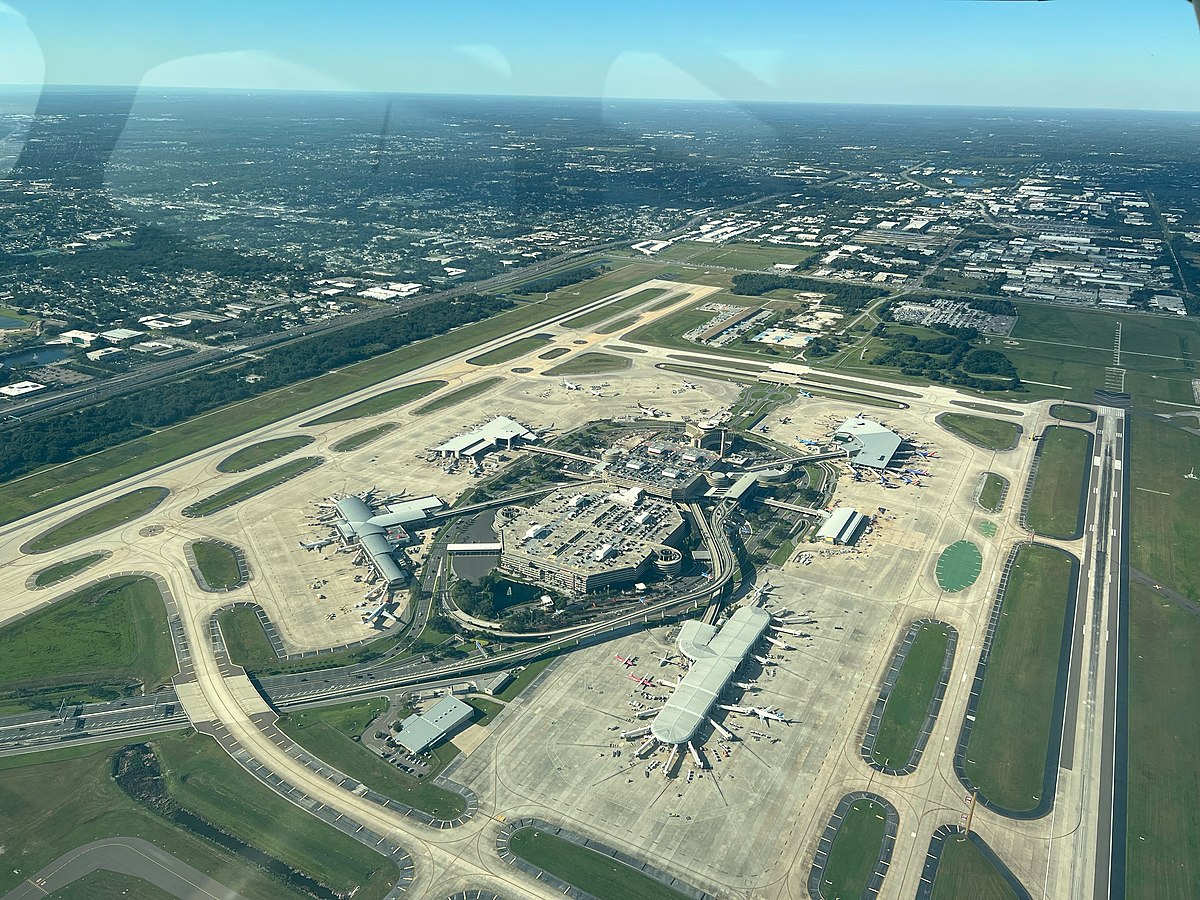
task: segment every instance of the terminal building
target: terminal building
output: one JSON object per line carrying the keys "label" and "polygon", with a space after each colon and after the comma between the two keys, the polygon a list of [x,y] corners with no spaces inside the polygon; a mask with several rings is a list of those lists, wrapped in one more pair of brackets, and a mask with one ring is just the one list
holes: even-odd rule
{"label": "terminal building", "polygon": [[886,469],[891,463],[903,441],[899,435],[879,423],[858,416],[845,421],[833,434],[833,441],[841,445],[846,451],[850,462],[854,465],[880,470]]}
{"label": "terminal building", "polygon": [[662,743],[678,745],[691,742],[742,662],[766,631],[771,621],[770,615],[761,608],[744,606],[737,609],[719,630],[714,626],[690,619],[683,622],[678,639],[678,648],[692,663],[676,689],[655,717],[650,728],[651,735]]}
{"label": "terminal building", "polygon": [[665,577],[680,574],[683,556],[677,546],[684,532],[684,520],[671,501],[647,495],[639,486],[611,492],[593,489],[570,493],[564,490],[552,493],[531,507],[504,506],[496,514],[495,529],[501,539],[499,569],[523,580],[547,585],[571,594],[583,594],[635,582],[652,568]]}
{"label": "terminal building", "polygon": [[409,572],[398,564],[393,554],[395,547],[408,543],[411,537],[404,526],[412,526],[428,519],[429,515],[446,507],[442,500],[432,495],[389,504],[375,510],[359,496],[353,495],[337,501],[335,505],[337,518],[334,524],[342,543],[347,546],[360,546],[374,569],[389,587],[406,584]]}
{"label": "terminal building", "polygon": [[434,448],[434,453],[441,457],[475,459],[486,453],[499,448],[511,449],[519,442],[532,442],[538,440],[538,435],[517,421],[505,416],[498,416],[478,428],[450,439]]}

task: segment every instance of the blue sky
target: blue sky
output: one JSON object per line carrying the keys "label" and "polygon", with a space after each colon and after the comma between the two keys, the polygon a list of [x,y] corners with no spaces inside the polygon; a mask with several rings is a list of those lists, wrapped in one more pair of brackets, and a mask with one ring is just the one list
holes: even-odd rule
{"label": "blue sky", "polygon": [[1200,110],[1200,32],[1186,0],[799,0],[791,3],[683,2],[613,2],[586,5],[572,2],[448,2],[440,3],[232,0],[9,0],[0,2],[0,83],[129,84],[202,87],[758,100]]}

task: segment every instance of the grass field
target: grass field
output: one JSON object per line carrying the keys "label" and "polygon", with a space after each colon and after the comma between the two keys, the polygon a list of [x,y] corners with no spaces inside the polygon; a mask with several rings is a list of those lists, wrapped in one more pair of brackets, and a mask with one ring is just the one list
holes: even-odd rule
{"label": "grass field", "polygon": [[930,623],[922,626],[906,656],[895,685],[885,705],[872,755],[877,764],[901,769],[909,761],[917,745],[941,672],[949,640],[949,632],[944,625]]}
{"label": "grass field", "polygon": [[333,444],[330,449],[334,452],[348,452],[359,448],[398,427],[398,422],[384,422],[344,438]]}
{"label": "grass field", "polygon": [[1003,501],[1005,490],[1009,483],[1004,477],[988,471],[984,478],[984,482],[977,501],[980,507],[990,512],[995,512],[999,510]]}
{"label": "grass field", "polygon": [[465,811],[465,801],[460,795],[432,784],[428,777],[419,779],[400,770],[354,740],[387,705],[384,700],[368,700],[292,713],[280,719],[278,726],[297,742],[323,761],[385,795],[400,802],[442,818],[451,819]]}
{"label": "grass field", "polygon": [[337,890],[351,890],[356,885],[363,885],[357,896],[382,897],[394,882],[398,872],[389,861],[260,785],[225,754],[211,737],[197,734],[156,738],[153,742],[161,757],[167,789],[173,798],[191,811],[246,842],[320,880]]}
{"label": "grass field", "polygon": [[1050,407],[1050,415],[1060,420],[1078,423],[1090,423],[1096,421],[1096,412],[1090,408],[1068,404],[1055,404]]}
{"label": "grass field", "polygon": [[619,314],[627,312],[660,296],[665,293],[664,289],[651,288],[643,290],[598,309],[567,320],[562,324],[566,327],[578,329],[595,325]]}
{"label": "grass field", "polygon": [[238,450],[217,464],[217,470],[224,473],[236,473],[243,472],[279,458],[313,443],[314,438],[307,435],[294,435],[260,442]]}
{"label": "grass field", "polygon": [[412,413],[417,416],[424,415],[445,409],[483,393],[504,380],[501,376],[486,378],[474,383],[465,385],[439,397],[415,409]]}
{"label": "grass field", "polygon": [[28,704],[53,705],[65,697],[69,702],[112,699],[167,683],[176,673],[177,667],[169,634],[164,604],[156,584],[148,578],[128,576],[103,581],[0,629],[0,699]]}
{"label": "grass field", "polygon": [[787,247],[746,243],[715,244],[689,241],[680,241],[658,254],[658,258],[677,260],[700,266],[716,266],[747,271],[759,271],[770,270],[777,264],[802,266],[816,253],[813,249],[801,247]]}
{"label": "grass field", "polygon": [[[303,894],[269,877],[266,873],[209,842],[179,828],[129,798],[111,779],[111,756],[120,744],[81,746],[0,759],[0,794],[4,799],[4,815],[0,817],[0,842],[5,848],[6,864],[0,868],[0,895],[8,891],[68,850],[102,837],[141,836],[224,884],[234,886],[246,900],[306,900]],[[80,881],[81,888],[61,896],[88,900],[100,894],[79,893],[87,885]],[[211,742],[212,756],[227,760],[223,752]],[[160,746],[182,739],[175,736],[157,739]],[[136,893],[137,898],[155,895]],[[294,815],[308,817],[295,809]]]}
{"label": "grass field", "polygon": [[1004,451],[1015,447],[1019,433],[1019,428],[1015,423],[966,414],[954,413],[944,413],[937,417],[937,423],[952,433],[975,445],[987,450]]}
{"label": "grass field", "polygon": [[1079,429],[1066,426],[1050,426],[1045,429],[1035,482],[1030,494],[1026,517],[1028,525],[1037,533],[1056,538],[1071,539],[1079,533],[1084,512],[1084,480],[1090,465],[1091,435]]}
{"label": "grass field", "polygon": [[146,487],[123,494],[53,528],[30,541],[22,550],[28,553],[41,553],[55,550],[75,542],[98,535],[145,515],[159,505],[170,493],[165,487]]}
{"label": "grass field", "polygon": [[966,836],[951,836],[945,840],[930,900],[1017,900],[1017,895],[997,869]]}
{"label": "grass field", "polygon": [[190,505],[183,510],[183,515],[191,517],[200,517],[207,516],[249,499],[304,473],[320,465],[324,461],[319,457],[301,457],[246,479]]}
{"label": "grass field", "polygon": [[683,895],[628,866],[551,834],[532,828],[523,828],[514,832],[509,841],[509,848],[512,853],[574,885],[601,900],[681,900]]}
{"label": "grass field", "polygon": [[[701,351],[724,356],[757,359],[769,362],[773,359],[786,359],[790,356],[768,354],[765,349],[761,351],[740,348],[704,346],[684,338],[683,335],[713,318],[713,313],[700,310],[697,305],[684,308],[640,327],[624,336],[625,341],[687,351]],[[705,302],[727,303],[733,305],[754,306],[760,298],[736,297],[721,294],[709,297]]]}
{"label": "grass field", "polygon": [[192,544],[192,550],[201,573],[209,586],[216,589],[228,589],[237,586],[241,581],[241,574],[236,553],[224,544],[213,541],[197,541]]}
{"label": "grass field", "polygon": [[936,577],[942,590],[952,593],[960,592],[974,583],[978,577],[982,566],[982,556],[978,547],[970,541],[960,540],[948,546],[941,554],[936,564]]}
{"label": "grass field", "polygon": [[358,402],[304,424],[309,425],[319,425],[335,423],[387,412],[406,404],[420,399],[446,386],[447,382],[438,380],[430,380],[397,388]]}
{"label": "grass field", "polygon": [[1060,667],[1060,648],[1071,585],[1072,558],[1060,550],[1031,544],[1020,549],[1008,583],[970,739],[966,751],[965,771],[983,795],[993,802],[1016,812],[1034,809],[1040,800],[1053,722],[1053,710]]}
{"label": "grass field", "polygon": [[467,362],[472,365],[481,366],[488,366],[508,362],[545,345],[549,339],[546,335],[532,335],[517,340],[472,357],[468,358]]}
{"label": "grass field", "polygon": [[401,375],[579,307],[592,300],[632,286],[662,273],[666,265],[638,262],[617,268],[594,280],[554,294],[547,300],[519,305],[500,314],[441,335],[239,403],[232,404],[180,424],[69,463],[48,467],[0,486],[0,524],[4,524],[197,451],[332,400]]}
{"label": "grass field", "polygon": [[828,859],[820,886],[820,896],[825,900],[856,900],[864,896],[868,881],[875,870],[885,833],[886,815],[884,808],[872,800],[860,799],[849,807],[828,854]]}
{"label": "grass field", "polygon": [[504,708],[503,704],[480,697],[471,697],[465,701],[483,715],[473,720],[473,724],[484,726],[488,726]]}
{"label": "grass field", "polygon": [[596,333],[606,335],[626,331],[636,325],[643,317],[639,314],[627,316],[595,328]]}
{"label": "grass field", "polygon": [[552,662],[554,658],[545,658],[527,664],[500,693],[496,695],[502,701],[509,702],[517,696]]}
{"label": "grass field", "polygon": [[538,359],[545,360],[554,360],[571,352],[571,348],[564,346],[558,346],[538,355]]}
{"label": "grass field", "polygon": [[545,374],[551,376],[568,376],[598,374],[619,371],[630,368],[632,362],[624,357],[598,352],[585,352],[569,359],[547,370]]}
{"label": "grass field", "polygon": [[1014,410],[991,404],[968,401],[952,401],[955,405],[981,412],[985,412],[998,415],[1015,416],[1019,416],[1023,414],[1018,410]]}
{"label": "grass field", "polygon": [[48,566],[37,573],[33,581],[34,587],[44,587],[64,580],[84,570],[105,558],[106,554],[101,552],[97,552]]}
{"label": "grass field", "polygon": [[[1131,497],[1131,564],[1190,598],[1200,600],[1200,553],[1195,552],[1200,543],[1200,481],[1184,478],[1194,467],[1200,469],[1200,437],[1149,417],[1139,417],[1133,427],[1131,453],[1132,485]],[[1195,426],[1196,419],[1188,419],[1189,424]]]}
{"label": "grass field", "polygon": [[1200,738],[1200,619],[1183,609],[1166,603],[1147,587],[1133,583],[1130,602],[1128,817],[1126,891],[1130,900],[1200,896],[1200,809],[1190,800],[1200,794],[1200,777],[1197,773],[1196,751]]}

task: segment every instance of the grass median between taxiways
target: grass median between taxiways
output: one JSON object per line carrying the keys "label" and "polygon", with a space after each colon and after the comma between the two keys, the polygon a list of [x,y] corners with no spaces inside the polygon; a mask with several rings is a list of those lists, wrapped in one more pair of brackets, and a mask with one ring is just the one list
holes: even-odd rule
{"label": "grass median between taxiways", "polygon": [[872,758],[877,764],[899,769],[906,765],[914,752],[927,717],[929,707],[938,684],[949,640],[949,630],[940,623],[927,623],[921,627],[907,653],[896,681],[884,708],[873,749]]}
{"label": "grass median between taxiways", "polygon": [[23,552],[32,553],[48,552],[85,539],[96,536],[147,514],[162,502],[170,493],[165,487],[146,487],[118,496],[66,521],[33,539],[21,548]]}
{"label": "grass median between taxiways", "polygon": [[599,853],[538,829],[530,827],[516,830],[510,837],[508,847],[513,854],[602,900],[683,900],[683,895],[631,867]]}

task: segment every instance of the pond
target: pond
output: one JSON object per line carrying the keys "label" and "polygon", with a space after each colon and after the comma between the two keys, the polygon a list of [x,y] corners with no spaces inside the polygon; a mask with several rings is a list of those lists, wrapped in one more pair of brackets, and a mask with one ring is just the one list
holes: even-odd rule
{"label": "pond", "polygon": [[33,348],[0,357],[0,364],[6,365],[12,368],[25,368],[54,363],[71,357],[73,353],[72,349],[59,345],[53,346]]}

